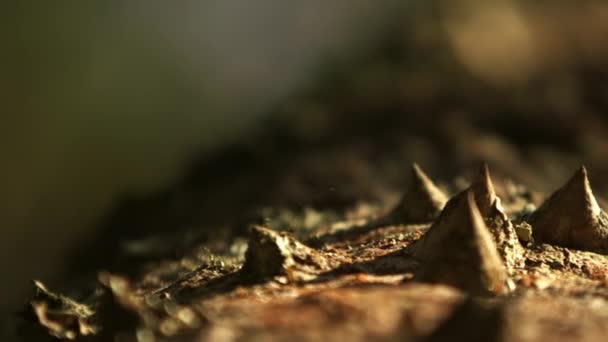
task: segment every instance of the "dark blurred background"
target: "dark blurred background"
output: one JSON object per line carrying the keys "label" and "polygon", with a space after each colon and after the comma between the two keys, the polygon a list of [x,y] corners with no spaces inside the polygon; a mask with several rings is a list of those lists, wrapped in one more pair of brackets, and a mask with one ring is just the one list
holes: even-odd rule
{"label": "dark blurred background", "polygon": [[220,232],[243,208],[267,206],[352,206],[361,200],[381,201],[398,193],[406,178],[407,163],[416,160],[441,181],[452,184],[481,160],[488,160],[495,171],[544,192],[559,186],[581,162],[590,166],[593,187],[600,196],[608,192],[608,163],[604,157],[608,142],[605,115],[608,109],[608,5],[603,1],[352,0],[348,1],[206,1],[167,4],[156,1],[19,3],[1,5],[0,151],[3,158],[0,170],[0,265],[4,271],[0,303],[10,312],[29,292],[27,279],[40,278],[59,283],[68,272],[110,266],[104,262],[125,237],[138,238],[148,233],[188,229]]}

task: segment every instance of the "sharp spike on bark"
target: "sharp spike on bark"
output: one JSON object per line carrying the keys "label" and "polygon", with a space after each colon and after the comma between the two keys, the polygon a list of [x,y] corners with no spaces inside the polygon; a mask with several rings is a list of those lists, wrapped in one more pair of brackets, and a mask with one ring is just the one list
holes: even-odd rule
{"label": "sharp spike on bark", "polygon": [[488,216],[487,224],[496,245],[499,253],[508,271],[511,273],[515,268],[522,267],[525,261],[524,249],[519,240],[515,228],[502,207],[500,198],[497,196]]}
{"label": "sharp spike on bark", "polygon": [[480,211],[484,216],[488,214],[492,207],[497,197],[495,191],[494,186],[492,181],[487,163],[482,163],[479,174],[475,180],[471,185],[470,188],[473,192],[475,197],[475,200]]}
{"label": "sharp spike on bark", "polygon": [[245,257],[245,263],[242,269],[244,273],[255,278],[262,279],[283,275],[287,276],[289,280],[296,281],[304,281],[312,279],[318,274],[331,268],[326,258],[319,252],[303,244],[286,233],[280,233],[264,227],[258,226],[254,226],[251,230],[249,238],[248,247]]}
{"label": "sharp spike on bark", "polygon": [[533,213],[529,220],[533,230],[533,235],[536,240],[567,247],[603,253],[608,252],[608,218],[598,204],[592,192],[586,169],[583,165],[575,173],[566,184],[546,200],[537,211]]}
{"label": "sharp spike on bark", "polygon": [[469,187],[465,190],[452,197],[445,206],[440,216],[448,216],[454,208],[458,207],[459,203],[466,200],[467,194],[468,192],[472,192],[474,198],[477,206],[483,217],[486,217],[491,214],[493,205],[498,197],[496,195],[492,180],[490,176],[489,169],[486,163],[481,166],[479,174]]}
{"label": "sharp spike on bark", "polygon": [[499,293],[504,293],[508,291],[509,279],[504,265],[493,239],[475,202],[472,191],[467,191],[463,201],[459,201],[453,210],[434,224],[423,238],[414,246],[414,256],[422,263],[417,278],[422,281],[439,282],[448,284],[476,294]]}
{"label": "sharp spike on bark", "polygon": [[399,221],[399,223],[422,223],[429,222],[437,218],[447,201],[447,198],[421,169],[415,162],[412,166],[412,174],[410,184],[408,189],[397,206],[393,210],[390,215],[392,220]]}
{"label": "sharp spike on bark", "polygon": [[512,223],[509,219],[502,206],[501,200],[496,194],[489,168],[487,163],[483,163],[480,168],[479,174],[469,188],[473,194],[478,208],[482,215],[485,219],[494,241],[506,267],[511,272],[516,268],[522,266],[524,261],[524,250],[520,243]]}

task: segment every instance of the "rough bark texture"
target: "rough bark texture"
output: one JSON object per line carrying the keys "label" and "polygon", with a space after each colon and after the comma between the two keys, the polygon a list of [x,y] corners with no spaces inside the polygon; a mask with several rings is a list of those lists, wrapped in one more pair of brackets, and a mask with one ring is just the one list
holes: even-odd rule
{"label": "rough bark texture", "polygon": [[[510,198],[504,209],[484,166],[481,179],[454,197],[436,220],[422,224],[386,224],[385,218],[368,208],[359,220],[344,218],[312,228],[300,223],[300,228],[291,233],[270,229],[279,218],[267,218],[266,227],[255,226],[249,230],[249,239],[232,238],[216,253],[198,249],[198,255],[152,263],[130,279],[105,272],[99,274],[96,289],[78,301],[54,293],[39,282],[35,282],[36,294],[26,309],[22,336],[33,341],[49,336],[67,340],[174,341],[276,341],[290,340],[365,341],[446,341],[455,339],[469,341],[597,341],[608,337],[608,257],[602,254],[536,241],[516,238],[516,228],[535,230],[535,220],[529,225],[519,203],[528,199]],[[541,207],[534,215],[547,215],[545,207]],[[177,271],[189,264],[192,271]],[[484,213],[477,206],[488,204]],[[519,217],[514,225],[508,217]]]}

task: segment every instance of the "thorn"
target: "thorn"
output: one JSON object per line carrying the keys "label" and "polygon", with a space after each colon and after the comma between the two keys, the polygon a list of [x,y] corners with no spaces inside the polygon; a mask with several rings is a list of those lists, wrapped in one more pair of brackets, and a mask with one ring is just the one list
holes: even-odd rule
{"label": "thorn", "polygon": [[523,266],[525,261],[525,251],[519,240],[515,227],[502,207],[500,198],[496,197],[495,201],[492,206],[489,214],[488,227],[496,245],[499,253],[508,271],[511,272],[516,268]]}
{"label": "thorn", "polygon": [[484,162],[481,166],[479,174],[476,180],[471,184],[470,189],[474,192],[475,200],[480,211],[484,216],[488,214],[492,207],[497,197],[495,191],[494,186],[490,174],[488,164]]}
{"label": "thorn", "polygon": [[465,200],[459,201],[451,212],[435,223],[423,237],[414,247],[414,257],[421,261],[422,267],[418,277],[421,281],[445,283],[476,294],[505,293],[509,290],[507,273],[494,241],[475,202],[473,192],[468,190],[465,194]]}
{"label": "thorn", "polygon": [[483,217],[489,216],[492,212],[492,208],[497,198],[491,177],[490,176],[488,165],[484,162],[481,166],[480,171],[477,177],[469,187],[451,198],[447,203],[441,213],[440,218],[444,216],[449,216],[452,211],[457,207],[458,207],[460,202],[465,201],[469,191],[472,192],[474,198],[477,206]]}
{"label": "thorn", "polygon": [[323,254],[303,244],[286,233],[280,233],[264,227],[258,226],[254,226],[251,230],[244,264],[242,270],[246,274],[259,279],[269,278],[277,276],[287,276],[290,281],[304,281],[312,279],[319,273],[330,269],[329,263]]}
{"label": "thorn", "polygon": [[400,223],[422,223],[429,222],[437,218],[447,201],[447,198],[421,169],[415,162],[412,166],[412,174],[410,184],[408,189],[398,204],[389,215]]}
{"label": "thorn", "polygon": [[479,174],[477,178],[470,187],[474,194],[475,200],[481,214],[485,218],[492,237],[497,247],[499,253],[507,269],[511,272],[517,267],[522,266],[525,261],[524,256],[524,250],[520,243],[512,223],[509,219],[502,206],[501,200],[496,194],[492,179],[491,178],[488,164],[484,162],[480,168]]}
{"label": "thorn", "polygon": [[534,238],[539,241],[555,244],[561,246],[597,252],[606,252],[608,248],[608,218],[599,206],[592,192],[586,169],[583,165],[575,173],[565,185],[553,194],[531,215],[529,222],[532,226]]}
{"label": "thorn", "polygon": [[439,220],[444,220],[452,215],[452,212],[468,200],[468,196],[473,196],[477,208],[481,216],[487,223],[487,227],[499,253],[508,271],[511,272],[516,268],[522,266],[524,260],[524,250],[520,243],[513,225],[504,210],[501,204],[501,200],[496,194],[487,163],[482,163],[478,176],[469,187],[449,200],[441,214]]}

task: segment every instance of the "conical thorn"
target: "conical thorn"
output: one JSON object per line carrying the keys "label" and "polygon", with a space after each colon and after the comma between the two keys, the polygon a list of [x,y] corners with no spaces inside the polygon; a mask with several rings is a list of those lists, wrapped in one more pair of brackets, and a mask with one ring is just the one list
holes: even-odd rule
{"label": "conical thorn", "polygon": [[608,218],[599,205],[592,192],[586,168],[582,166],[574,174],[563,187],[559,189],[546,200],[531,216],[528,220],[532,227],[535,240],[567,247],[603,253],[608,252]]}
{"label": "conical thorn", "polygon": [[421,262],[421,268],[417,276],[418,280],[445,283],[476,294],[499,293],[506,293],[509,289],[508,285],[509,281],[507,273],[494,241],[475,202],[472,191],[467,191],[463,200],[446,216],[434,224],[424,236],[414,247],[414,257]]}
{"label": "conical thorn", "polygon": [[389,215],[391,220],[400,223],[423,223],[430,222],[437,218],[447,201],[447,198],[421,169],[415,162],[412,166],[411,179],[409,187],[398,204]]}

